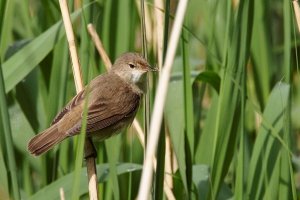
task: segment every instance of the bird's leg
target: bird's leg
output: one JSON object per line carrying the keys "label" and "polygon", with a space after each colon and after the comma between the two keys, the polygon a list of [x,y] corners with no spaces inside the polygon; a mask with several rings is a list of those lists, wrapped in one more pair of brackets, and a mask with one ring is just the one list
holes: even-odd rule
{"label": "bird's leg", "polygon": [[85,159],[87,159],[91,157],[96,158],[97,156],[97,152],[91,138],[87,137],[89,138],[86,138],[85,143]]}

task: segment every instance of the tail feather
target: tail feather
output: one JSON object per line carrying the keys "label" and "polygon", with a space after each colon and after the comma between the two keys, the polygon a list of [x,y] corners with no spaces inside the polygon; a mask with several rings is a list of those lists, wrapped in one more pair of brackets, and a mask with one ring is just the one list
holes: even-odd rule
{"label": "tail feather", "polygon": [[30,153],[36,156],[37,156],[48,151],[49,150],[55,145],[59,143],[66,138],[66,134],[63,133],[58,131],[57,126],[58,125],[54,125],[37,135],[29,141],[28,145],[28,149]]}

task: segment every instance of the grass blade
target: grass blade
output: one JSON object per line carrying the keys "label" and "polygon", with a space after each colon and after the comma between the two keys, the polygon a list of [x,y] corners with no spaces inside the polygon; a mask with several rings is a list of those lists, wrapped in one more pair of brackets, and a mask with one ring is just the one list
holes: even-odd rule
{"label": "grass blade", "polygon": [[183,71],[183,82],[184,102],[185,130],[186,136],[185,149],[186,157],[187,159],[185,160],[186,164],[186,172],[187,190],[187,194],[190,194],[191,189],[192,185],[192,163],[194,159],[194,140],[195,142],[194,131],[193,103],[192,86],[192,82],[190,70],[189,53],[189,44],[188,46],[189,39],[188,34],[184,29],[182,32],[182,36],[181,40],[182,48]]}
{"label": "grass blade", "polygon": [[3,77],[2,68],[1,63],[0,66],[0,100],[1,122],[3,130],[1,132],[5,136],[1,137],[5,139],[5,146],[6,150],[7,158],[6,157],[8,167],[7,170],[9,179],[10,179],[13,197],[15,199],[21,199],[20,194],[18,183],[17,174],[17,170],[15,157],[13,140],[12,139],[12,135],[8,111],[5,88]]}
{"label": "grass blade", "polygon": [[[278,138],[284,127],[284,123],[285,119],[284,112],[287,107],[287,102],[289,94],[289,87],[287,84],[279,83],[273,90],[270,96],[267,104],[263,114],[263,120],[262,125],[259,130],[258,136],[254,145],[251,159],[249,167],[249,170],[247,182],[247,195],[252,199],[261,199],[265,195],[264,190],[268,185],[271,181],[270,180],[271,175],[276,172],[275,164],[279,165],[281,163],[277,161],[280,156],[280,150],[288,150],[283,144],[279,142]],[[279,109],[272,109],[277,108]]]}
{"label": "grass blade", "polygon": [[226,174],[233,156],[235,145],[234,145],[238,137],[238,127],[240,126],[241,104],[241,88],[243,88],[242,77],[244,76],[243,72],[249,58],[250,43],[251,41],[253,5],[252,1],[245,0],[240,2],[237,12],[237,17],[234,23],[236,25],[230,38],[230,40],[224,72],[221,85],[216,125],[213,160],[212,165],[212,194],[212,199],[216,198],[222,182]]}
{"label": "grass blade", "polygon": [[110,172],[110,178],[112,186],[113,195],[114,199],[119,199],[121,198],[120,193],[119,183],[117,175],[117,166],[116,168],[118,157],[119,159],[119,153],[120,151],[115,148],[120,146],[120,134],[119,136],[110,138],[107,140],[105,140],[105,146],[107,153],[109,165]]}

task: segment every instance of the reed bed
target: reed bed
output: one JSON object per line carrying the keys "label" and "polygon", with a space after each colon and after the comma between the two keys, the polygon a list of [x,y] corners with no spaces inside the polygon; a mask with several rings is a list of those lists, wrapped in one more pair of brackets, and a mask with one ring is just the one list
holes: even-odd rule
{"label": "reed bed", "polygon": [[[94,77],[106,71],[106,66],[124,52],[133,51],[143,53],[152,65],[158,67],[161,71],[149,75],[147,96],[140,108],[133,126],[123,133],[97,144],[97,186],[99,199],[230,199],[300,199],[299,119],[300,113],[300,80],[298,62],[298,49],[299,42],[297,1],[270,0],[210,1],[200,0],[180,1],[168,0],[127,0],[105,1],[74,0],[68,2],[75,42],[81,67],[82,81],[85,86]],[[15,0],[2,0],[0,4],[0,171],[0,199],[90,199],[86,166],[82,153],[83,145],[79,136],[66,140],[45,155],[34,157],[27,152],[27,143],[31,137],[48,127],[54,117],[76,93],[67,40],[58,1]],[[101,40],[100,51],[106,51],[107,56],[99,55],[87,27],[92,23]]]}

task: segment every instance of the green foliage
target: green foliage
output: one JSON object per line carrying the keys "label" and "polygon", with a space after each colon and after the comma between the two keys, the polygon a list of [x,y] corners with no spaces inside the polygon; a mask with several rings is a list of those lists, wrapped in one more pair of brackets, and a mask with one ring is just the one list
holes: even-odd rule
{"label": "green foliage", "polygon": [[[164,178],[171,178],[173,185],[169,185],[176,199],[300,199],[299,178],[300,167],[298,155],[299,145],[300,80],[298,69],[298,35],[290,1],[276,0],[258,0],[222,1],[190,0],[181,37],[173,67],[164,112],[164,118],[157,156],[157,167],[152,189],[152,197],[156,199],[166,199]],[[55,115],[76,94],[72,74],[68,48],[58,2],[54,0],[47,1],[27,0],[20,1],[2,0],[0,4],[0,178],[0,199],[60,199],[59,189],[63,188],[66,198],[88,199],[88,187],[83,158],[83,134],[63,142],[45,155],[34,157],[27,152],[27,143],[31,137],[48,127]],[[97,1],[83,0],[85,1],[69,1],[78,50],[85,84],[105,70],[86,29],[88,23],[94,24],[112,61],[124,52],[131,51],[143,52],[140,8],[134,0]],[[129,129],[124,133],[96,145],[98,152],[97,164],[100,199],[135,199],[138,191],[144,153],[133,129]],[[150,63],[157,63],[156,35],[155,28],[154,1],[145,2],[145,7],[149,12],[146,16],[147,44]],[[166,10],[162,10],[165,22],[163,34],[163,58],[167,47],[178,0],[165,0]],[[165,136],[170,136],[172,148],[172,174],[165,173],[167,153]],[[149,102],[153,102],[158,74],[150,75]],[[138,114],[138,119],[143,125],[145,105],[142,105]]]}

